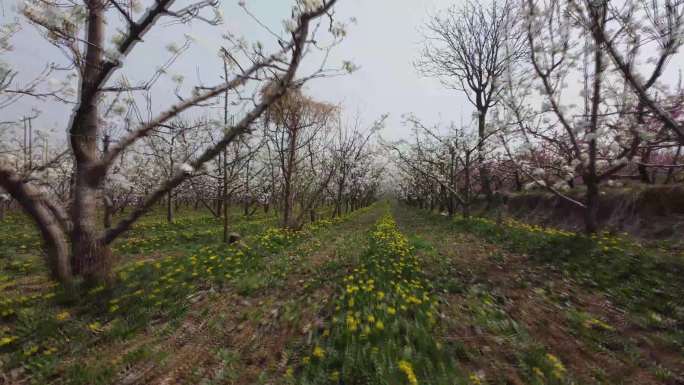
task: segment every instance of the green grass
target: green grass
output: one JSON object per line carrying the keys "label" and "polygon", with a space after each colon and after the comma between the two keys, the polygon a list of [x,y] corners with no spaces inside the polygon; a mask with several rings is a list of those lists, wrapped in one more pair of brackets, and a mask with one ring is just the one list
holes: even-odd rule
{"label": "green grass", "polygon": [[[180,212],[172,225],[156,214],[145,218],[113,246],[119,260],[113,285],[88,288],[79,298],[67,297],[47,276],[31,224],[20,216],[11,216],[0,233],[0,322],[0,372],[31,384],[114,384],[133,377],[139,384],[166,377],[172,382],[212,384],[255,383],[326,384],[530,384],[615,383],[639,369],[663,384],[680,380],[680,367],[666,360],[652,360],[646,347],[664,354],[682,354],[684,343],[682,301],[681,260],[671,254],[610,234],[591,237],[509,221],[451,219],[401,206],[391,208],[384,202],[334,220],[323,218],[296,231],[278,229],[277,217],[260,213],[246,219],[235,212],[230,229],[243,235],[243,244],[229,246],[221,243],[222,223],[207,212]],[[600,309],[592,299],[608,298],[628,316],[632,335],[624,336],[614,314]],[[617,361],[625,371],[598,367],[576,352]],[[552,324],[548,336],[538,322]]]}
{"label": "green grass", "polygon": [[672,317],[680,321],[684,320],[684,282],[681,278],[684,273],[684,257],[661,253],[658,249],[645,247],[637,242],[618,236],[605,233],[590,237],[584,235],[551,228],[544,228],[511,220],[500,223],[484,218],[454,219],[453,229],[474,234],[489,242],[497,244],[512,252],[530,255],[536,261],[553,265],[580,280],[586,285],[606,293],[614,300],[635,313],[646,314],[654,314],[658,317]]}
{"label": "green grass", "polygon": [[[117,270],[113,285],[93,287],[75,299],[65,296],[58,285],[48,281],[39,261],[28,253],[38,251],[27,249],[27,255],[16,261],[5,261],[2,271],[3,298],[0,302],[0,368],[4,372],[14,371],[36,383],[44,383],[55,376],[62,377],[66,384],[110,384],[118,371],[140,360],[150,359],[153,354],[144,346],[127,353],[118,360],[85,365],[81,362],[70,363],[74,358],[103,346],[133,340],[152,325],[164,325],[173,328],[196,300],[230,289],[246,296],[273,286],[284,279],[297,261],[286,257],[291,251],[299,247],[311,250],[306,244],[314,235],[363,213],[364,208],[345,217],[321,220],[295,232],[272,227],[277,221],[271,216],[246,218],[231,223],[231,231],[242,232],[247,245],[229,246],[219,242],[222,229],[216,219],[205,214],[180,217],[171,225],[156,218],[141,221],[127,236],[115,245],[116,254],[126,257]],[[4,250],[23,250],[23,236],[5,235],[3,239],[16,240]],[[12,218],[8,227],[12,231],[24,231],[20,219]],[[27,279],[41,284],[33,289],[24,284]]]}
{"label": "green grass", "polygon": [[624,237],[605,234],[592,238],[581,235],[504,220],[500,223],[484,218],[454,219],[397,204],[393,210],[402,229],[409,237],[423,260],[436,297],[440,299],[445,346],[456,352],[461,373],[469,373],[469,383],[486,383],[567,384],[574,383],[617,384],[633,377],[654,378],[655,383],[681,381],[681,361],[674,358],[682,356],[681,317],[675,309],[681,309],[682,281],[674,279],[681,262],[671,251],[642,245]]}

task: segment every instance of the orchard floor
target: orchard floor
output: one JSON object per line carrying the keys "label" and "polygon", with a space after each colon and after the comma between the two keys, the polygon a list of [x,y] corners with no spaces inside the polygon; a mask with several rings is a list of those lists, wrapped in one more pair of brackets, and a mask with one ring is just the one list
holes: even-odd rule
{"label": "orchard floor", "polygon": [[[382,363],[393,372],[382,384],[684,384],[684,315],[636,311],[617,302],[598,284],[592,285],[552,261],[540,261],[499,244],[494,244],[454,225],[455,220],[398,204],[378,203],[332,223],[323,221],[299,234],[283,234],[274,229],[277,222],[269,216],[234,221],[250,251],[219,250],[217,222],[191,217],[172,229],[156,223],[134,232],[117,247],[122,257],[120,274],[122,289],[92,293],[95,297],[107,294],[107,301],[90,310],[88,302],[63,303],[34,258],[29,258],[31,242],[23,225],[6,226],[14,236],[0,235],[0,259],[20,255],[19,264],[6,261],[0,267],[0,292],[5,302],[0,310],[8,310],[0,322],[0,384],[344,384],[380,383],[349,366],[322,376],[304,376],[305,366],[330,356],[332,348],[318,349],[323,337],[329,333],[340,310],[339,293],[350,292],[347,277],[358,272],[375,240],[370,240],[377,223],[391,215],[400,233],[407,238],[422,270],[417,277],[429,283],[429,294],[435,304],[436,320],[428,335],[455,366],[449,381],[416,368],[412,379],[405,364],[424,347],[419,343],[405,354],[406,360]],[[130,303],[137,296],[152,296],[156,299]],[[414,316],[410,309],[402,317],[413,323]]]}

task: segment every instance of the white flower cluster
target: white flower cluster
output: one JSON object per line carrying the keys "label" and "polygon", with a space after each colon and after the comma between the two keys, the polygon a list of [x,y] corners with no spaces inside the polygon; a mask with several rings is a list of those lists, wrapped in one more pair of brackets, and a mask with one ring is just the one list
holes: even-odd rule
{"label": "white flower cluster", "polygon": [[290,33],[292,33],[296,30],[297,26],[297,24],[294,20],[290,19],[288,19],[283,21],[283,25],[286,31]]}
{"label": "white flower cluster", "polygon": [[352,73],[359,69],[358,68],[353,62],[349,61],[343,61],[342,65],[342,69],[351,74]]}
{"label": "white flower cluster", "polygon": [[566,181],[558,181],[552,185],[553,189],[557,190],[558,191],[564,191],[569,190],[569,187]]}
{"label": "white flower cluster", "polygon": [[539,177],[543,177],[545,174],[545,170],[542,168],[535,168],[537,169],[533,170],[532,175],[539,178]]}
{"label": "white flower cluster", "polygon": [[189,174],[193,172],[194,170],[194,169],[191,165],[187,163],[182,163],[178,168],[178,170],[184,173]]}
{"label": "white flower cluster", "polygon": [[315,11],[322,7],[322,5],[323,5],[321,0],[299,0],[298,2],[303,12],[308,13]]}
{"label": "white flower cluster", "polygon": [[345,24],[342,23],[338,21],[331,27],[331,31],[332,35],[336,38],[341,38],[345,37],[347,33]]}
{"label": "white flower cluster", "polygon": [[105,57],[109,60],[116,63],[120,62],[123,58],[124,56],[118,49],[114,48],[109,48],[111,49],[105,49],[104,52]]}
{"label": "white flower cluster", "polygon": [[85,22],[86,15],[85,6],[80,6],[66,7],[62,8],[41,2],[28,0],[24,1],[22,11],[24,15],[33,20],[35,20],[48,27],[58,29],[71,34],[75,34],[77,27],[81,25]]}

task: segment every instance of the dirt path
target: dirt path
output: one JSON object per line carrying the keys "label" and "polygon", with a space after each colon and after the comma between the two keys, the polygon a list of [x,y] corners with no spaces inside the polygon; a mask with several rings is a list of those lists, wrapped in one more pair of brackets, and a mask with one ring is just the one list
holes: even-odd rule
{"label": "dirt path", "polygon": [[[538,383],[581,384],[684,384],[684,356],[659,344],[657,331],[645,330],[632,322],[623,310],[616,307],[603,295],[584,287],[567,275],[551,266],[532,262],[526,256],[510,254],[471,235],[455,231],[451,227],[447,218],[402,206],[394,208],[394,215],[402,231],[408,235],[425,261],[426,269],[432,277],[442,299],[443,337],[456,353],[464,369],[487,383],[516,384]],[[554,366],[554,357],[558,358],[561,366]]]}

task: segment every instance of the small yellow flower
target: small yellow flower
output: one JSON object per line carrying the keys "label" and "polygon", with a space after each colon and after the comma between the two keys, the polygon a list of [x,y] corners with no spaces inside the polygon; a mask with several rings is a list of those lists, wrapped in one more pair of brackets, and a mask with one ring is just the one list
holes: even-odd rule
{"label": "small yellow flower", "polygon": [[532,370],[533,372],[537,377],[544,378],[545,376],[543,372],[540,368],[536,367],[535,366]]}
{"label": "small yellow flower", "polygon": [[320,359],[324,358],[325,356],[325,350],[319,346],[316,346],[313,351],[312,355],[317,358]]}
{"label": "small yellow flower", "polygon": [[88,329],[91,331],[96,333],[101,331],[101,324],[98,322],[95,322],[88,324]]}
{"label": "small yellow flower", "polygon": [[15,341],[18,338],[11,336],[7,337],[0,338],[0,347],[3,346],[8,345]]}
{"label": "small yellow flower", "polygon": [[398,364],[399,370],[405,374],[409,383],[412,385],[418,385],[418,382],[416,376],[414,372],[411,364],[407,361],[401,360]]}
{"label": "small yellow flower", "polygon": [[69,312],[67,311],[63,311],[56,315],[56,319],[59,321],[63,321],[68,320],[71,316]]}
{"label": "small yellow flower", "polygon": [[470,383],[474,385],[481,385],[482,383],[481,376],[475,373],[471,373],[469,377]]}

